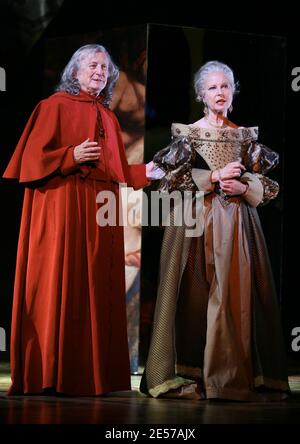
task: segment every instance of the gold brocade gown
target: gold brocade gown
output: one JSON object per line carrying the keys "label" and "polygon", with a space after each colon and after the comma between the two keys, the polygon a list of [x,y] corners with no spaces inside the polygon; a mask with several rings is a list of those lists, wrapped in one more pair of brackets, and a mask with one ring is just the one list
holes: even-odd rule
{"label": "gold brocade gown", "polygon": [[[278,192],[278,184],[264,175],[278,163],[278,155],[257,141],[258,127],[214,130],[199,128],[194,125],[172,124],[172,143],[157,154],[154,161],[168,173],[159,186],[161,190],[199,190],[204,192],[204,231],[200,237],[186,237],[184,225],[166,227],[161,251],[160,278],[149,353],[141,383],[141,391],[155,397],[162,396],[171,390],[197,381],[202,388],[202,395],[208,398],[219,398],[236,400],[283,399],[289,391],[282,331],[274,283],[267,250],[256,207],[275,197]],[[235,160],[241,161],[248,168],[240,180],[248,183],[249,187],[245,195],[228,198],[210,181],[211,171],[220,168]]]}

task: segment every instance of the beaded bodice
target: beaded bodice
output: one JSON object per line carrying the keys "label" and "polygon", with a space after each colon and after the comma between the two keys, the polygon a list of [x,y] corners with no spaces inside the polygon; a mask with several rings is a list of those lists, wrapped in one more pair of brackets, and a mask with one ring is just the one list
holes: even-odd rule
{"label": "beaded bodice", "polygon": [[193,147],[203,158],[211,170],[224,167],[227,163],[238,160],[241,161],[242,158],[252,142],[257,140],[258,134],[258,127],[219,129],[211,129],[201,128],[193,124],[189,125],[174,123],[172,125],[171,132],[173,137],[180,137],[187,138]]}

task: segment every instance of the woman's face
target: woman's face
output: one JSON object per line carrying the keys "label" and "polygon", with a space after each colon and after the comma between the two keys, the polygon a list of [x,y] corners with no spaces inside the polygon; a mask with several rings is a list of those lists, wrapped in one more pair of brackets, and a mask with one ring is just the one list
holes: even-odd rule
{"label": "woman's face", "polygon": [[232,88],[228,78],[225,73],[221,72],[213,72],[208,74],[205,80],[204,85],[204,89],[203,100],[206,104],[209,110],[215,113],[227,114],[227,111],[230,106],[232,102],[233,96]]}
{"label": "woman's face", "polygon": [[105,87],[107,83],[108,75],[109,61],[106,53],[99,52],[95,54],[90,54],[83,58],[80,64],[80,67],[76,75],[76,77],[80,84],[82,90],[90,94],[94,95],[98,95]]}

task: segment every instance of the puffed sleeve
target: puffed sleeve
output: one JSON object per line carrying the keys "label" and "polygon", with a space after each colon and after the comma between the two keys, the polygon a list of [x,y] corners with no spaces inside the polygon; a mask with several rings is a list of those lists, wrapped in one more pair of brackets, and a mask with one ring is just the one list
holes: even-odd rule
{"label": "puffed sleeve", "polygon": [[279,162],[279,154],[266,146],[260,143],[252,142],[249,146],[245,153],[244,158],[244,164],[247,170],[251,171],[251,172],[260,174],[264,175],[277,166]]}
{"label": "puffed sleeve", "polygon": [[250,144],[245,153],[243,161],[244,165],[246,166],[247,172],[242,175],[241,182],[248,184],[248,189],[244,196],[245,200],[252,206],[264,205],[277,196],[279,191],[279,184],[265,175],[279,164],[279,155],[264,145],[255,141]]}
{"label": "puffed sleeve", "polygon": [[175,190],[186,191],[193,191],[197,189],[192,177],[192,166],[194,154],[189,138],[185,136],[177,136],[179,137],[172,136],[170,144],[156,153],[153,159],[154,163],[166,173],[160,182],[158,189],[160,191],[166,191],[171,192]]}

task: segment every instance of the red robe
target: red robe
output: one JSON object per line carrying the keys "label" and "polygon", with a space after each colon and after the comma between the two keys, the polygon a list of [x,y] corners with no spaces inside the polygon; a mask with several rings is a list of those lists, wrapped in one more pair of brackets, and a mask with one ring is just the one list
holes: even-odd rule
{"label": "red robe", "polygon": [[[25,183],[25,191],[17,258],[13,306],[11,341],[11,360],[12,382],[9,394],[42,392],[44,388],[53,388],[58,392],[74,395],[98,395],[113,391],[130,389],[130,377],[126,322],[124,260],[123,230],[121,226],[99,226],[95,218],[100,205],[96,202],[96,195],[100,190],[114,191],[118,208],[118,183],[125,182],[136,189],[148,184],[145,172],[145,165],[127,165],[119,124],[113,112],[103,106],[100,100],[82,92],[76,96],[65,93],[57,93],[40,102],[32,113],[5,173],[5,178],[16,178]],[[84,166],[76,164],[73,159],[73,148],[88,138],[93,141],[98,141],[102,148],[100,162]],[[101,125],[105,136],[99,137]]]}

